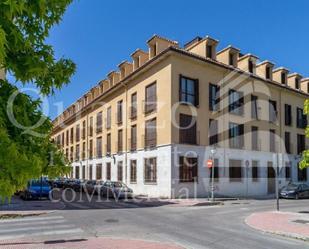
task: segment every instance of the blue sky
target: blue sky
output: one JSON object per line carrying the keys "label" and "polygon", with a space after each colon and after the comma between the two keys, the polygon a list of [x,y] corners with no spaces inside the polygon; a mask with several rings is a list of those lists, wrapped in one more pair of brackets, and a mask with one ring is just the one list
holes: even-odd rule
{"label": "blue sky", "polygon": [[206,0],[196,1],[164,1],[160,0],[152,1],[125,1],[75,0],[65,14],[61,23],[53,28],[47,42],[54,46],[57,57],[64,56],[72,59],[77,65],[77,71],[70,84],[59,91],[54,96],[50,97],[50,109],[48,115],[53,119],[57,114],[57,109],[54,104],[60,102],[66,107],[75,101],[100,80],[106,77],[107,73],[117,68],[118,64],[124,60],[130,60],[130,54],[137,48],[146,49],[146,40],[155,34],[179,41],[181,46],[196,36],[210,35],[220,41],[219,49],[231,44],[241,49],[243,53],[252,53],[259,56],[261,60],[267,59],[273,62],[278,66],[284,66],[295,72],[299,72],[305,77],[309,76],[309,34],[308,30],[309,22],[309,1],[304,0],[292,1],[267,0],[251,1],[246,0],[220,1],[210,1]]}

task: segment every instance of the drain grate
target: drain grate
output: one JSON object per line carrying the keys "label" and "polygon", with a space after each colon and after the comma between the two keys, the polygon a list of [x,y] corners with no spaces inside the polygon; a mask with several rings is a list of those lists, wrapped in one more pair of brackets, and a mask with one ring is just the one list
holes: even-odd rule
{"label": "drain grate", "polygon": [[120,221],[117,219],[106,219],[105,222],[111,223],[115,223]]}
{"label": "drain grate", "polygon": [[309,211],[299,211],[298,213],[308,214],[309,212]]}
{"label": "drain grate", "polygon": [[293,222],[301,224],[308,224],[309,222],[309,220],[297,220],[293,221]]}

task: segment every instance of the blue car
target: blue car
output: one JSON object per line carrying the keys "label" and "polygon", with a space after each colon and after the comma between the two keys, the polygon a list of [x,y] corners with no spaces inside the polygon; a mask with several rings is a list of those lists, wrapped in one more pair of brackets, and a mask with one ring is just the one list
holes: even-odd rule
{"label": "blue car", "polygon": [[30,180],[28,183],[27,188],[23,191],[21,192],[20,197],[25,200],[36,199],[40,198],[41,197],[49,198],[49,194],[51,190],[51,187],[47,181],[42,180]]}

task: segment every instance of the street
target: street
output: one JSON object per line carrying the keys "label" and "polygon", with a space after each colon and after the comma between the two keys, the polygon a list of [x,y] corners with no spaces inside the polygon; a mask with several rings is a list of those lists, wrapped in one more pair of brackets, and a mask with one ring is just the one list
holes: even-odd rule
{"label": "street", "polygon": [[[62,240],[70,240],[77,241],[93,237],[121,238],[163,242],[173,244],[187,248],[216,248],[220,249],[227,248],[246,248],[250,249],[265,248],[281,249],[296,248],[309,248],[309,243],[274,235],[262,233],[249,227],[243,222],[251,213],[271,210],[275,210],[275,200],[245,200],[225,201],[224,205],[212,206],[197,205],[193,206],[184,206],[180,204],[173,204],[168,201],[121,201],[115,202],[114,200],[101,202],[96,202],[96,197],[89,201],[83,193],[73,203],[67,203],[64,209],[45,215],[5,220],[0,221],[0,247],[10,245],[10,239],[24,241],[29,238],[39,241],[56,244]],[[309,200],[281,200],[281,211],[309,211]]]}

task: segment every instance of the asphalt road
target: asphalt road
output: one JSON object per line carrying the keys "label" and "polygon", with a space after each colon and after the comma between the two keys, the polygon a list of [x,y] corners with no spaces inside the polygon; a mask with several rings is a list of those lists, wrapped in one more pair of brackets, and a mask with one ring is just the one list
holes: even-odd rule
{"label": "asphalt road", "polygon": [[[71,203],[67,203],[66,208],[46,216],[30,218],[27,222],[24,218],[18,226],[18,221],[0,225],[0,232],[3,225],[18,238],[19,234],[22,239],[25,233],[29,236],[47,240],[62,239],[79,239],[96,236],[101,236],[118,238],[139,239],[175,243],[186,248],[241,249],[302,249],[309,248],[309,243],[274,235],[265,234],[248,227],[244,222],[245,218],[253,212],[275,210],[275,200],[253,200],[231,201],[224,202],[224,205],[211,207],[207,206],[196,206],[184,207],[180,205],[174,205],[167,202],[147,202],[137,203],[133,201],[127,203],[122,201],[98,202],[94,199],[89,202],[84,196]],[[309,200],[281,200],[281,211],[309,211]],[[25,232],[20,224],[27,226],[31,223],[32,230]],[[36,223],[45,224],[45,228],[40,228],[40,231],[35,231]],[[7,232],[3,234],[9,237],[11,233]],[[20,230],[14,231],[17,226]]]}

